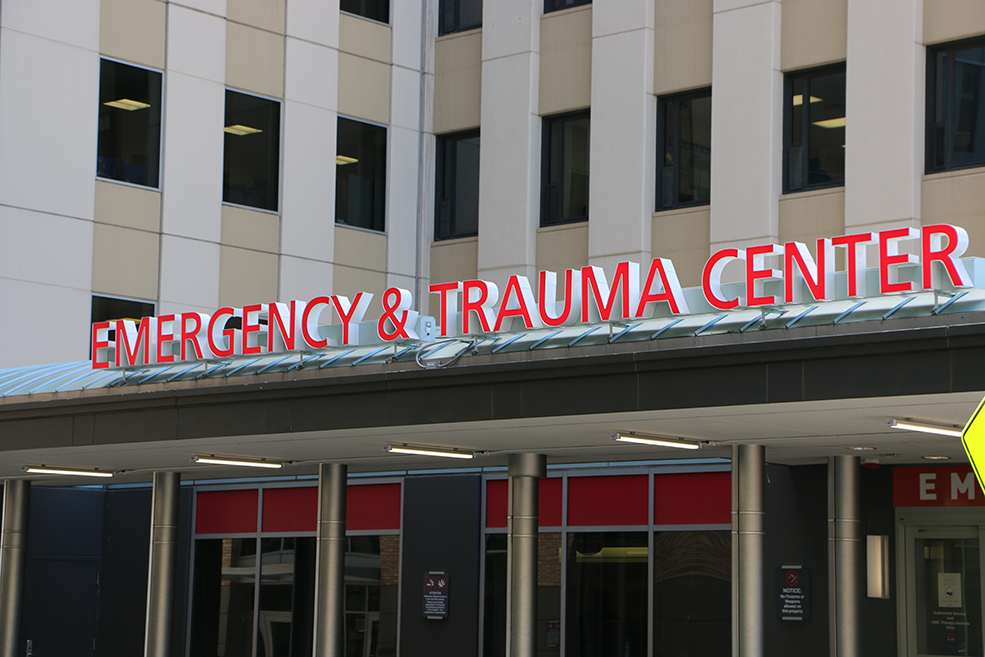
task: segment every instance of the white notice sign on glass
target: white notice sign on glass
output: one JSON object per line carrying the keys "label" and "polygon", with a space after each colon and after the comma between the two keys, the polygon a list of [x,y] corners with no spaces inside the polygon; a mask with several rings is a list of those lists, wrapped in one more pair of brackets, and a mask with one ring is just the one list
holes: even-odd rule
{"label": "white notice sign on glass", "polygon": [[962,607],[961,581],[961,573],[938,573],[938,606],[944,608],[958,608]]}

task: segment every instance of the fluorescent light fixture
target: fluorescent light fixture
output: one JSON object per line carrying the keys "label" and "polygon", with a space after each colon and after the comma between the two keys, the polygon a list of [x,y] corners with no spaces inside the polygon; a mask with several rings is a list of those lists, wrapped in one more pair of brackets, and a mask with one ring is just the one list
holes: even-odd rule
{"label": "fluorescent light fixture", "polygon": [[911,422],[908,420],[899,420],[891,418],[886,420],[887,426],[893,428],[921,432],[960,438],[962,434],[962,430],[951,426],[945,426]]}
{"label": "fluorescent light fixture", "polygon": [[239,124],[229,126],[225,126],[224,131],[231,134],[239,136],[243,136],[262,132],[262,130]]}
{"label": "fluorescent light fixture", "polygon": [[342,155],[337,155],[336,159],[337,165],[345,165],[354,163],[359,162],[357,158],[350,157]]}
{"label": "fluorescent light fixture", "polygon": [[462,459],[470,459],[474,458],[474,453],[467,451],[461,451],[454,449],[439,448],[427,446],[419,446],[403,444],[388,444],[383,447],[384,451],[392,453],[442,457]]}
{"label": "fluorescent light fixture", "polygon": [[244,459],[236,457],[218,457],[214,455],[196,455],[191,457],[191,461],[195,463],[215,465],[224,465],[278,469],[284,466],[281,462],[269,461],[265,459]]}
{"label": "fluorescent light fixture", "polygon": [[945,455],[930,455],[921,457],[926,460],[950,460],[950,457]]}
{"label": "fluorescent light fixture", "polygon": [[78,476],[83,476],[109,478],[114,476],[114,472],[108,471],[91,470],[56,467],[51,467],[43,465],[33,466],[27,465],[22,467],[22,471],[26,473]]}
{"label": "fluorescent light fixture", "polygon": [[151,106],[149,104],[125,98],[122,99],[106,102],[104,104],[111,107],[128,111],[132,111],[146,108]]}
{"label": "fluorescent light fixture", "polygon": [[[801,94],[793,95],[792,102],[792,106],[801,106],[803,103],[803,99]],[[821,102],[822,99],[812,96],[810,96],[809,99],[810,103]]]}
{"label": "fluorescent light fixture", "polygon": [[874,451],[876,448],[872,446],[852,446],[847,449],[854,451]]}
{"label": "fluorescent light fixture", "polygon": [[846,117],[841,117],[839,118],[831,119],[814,122],[813,121],[813,125],[824,128],[836,128],[845,127],[846,123]]}
{"label": "fluorescent light fixture", "polygon": [[637,444],[695,450],[700,448],[700,443],[686,441],[682,439],[676,438],[657,436],[652,436],[635,432],[614,432],[611,436],[611,440]]}

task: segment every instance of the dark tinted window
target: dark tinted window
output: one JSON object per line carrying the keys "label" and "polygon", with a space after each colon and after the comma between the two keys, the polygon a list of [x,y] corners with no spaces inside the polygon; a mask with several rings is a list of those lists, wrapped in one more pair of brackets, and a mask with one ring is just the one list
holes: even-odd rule
{"label": "dark tinted window", "polygon": [[153,71],[107,60],[101,60],[100,83],[97,176],[152,187],[158,187],[159,175],[161,124],[161,96],[162,74]]}
{"label": "dark tinted window", "polygon": [[386,156],[386,128],[339,117],[338,121],[337,140],[336,218],[337,223],[381,231],[385,228]]}
{"label": "dark tinted window", "polygon": [[389,0],[340,0],[340,8],[342,11],[385,23],[389,23]]}
{"label": "dark tinted window", "polygon": [[482,0],[440,0],[439,5],[439,34],[445,34],[473,29],[482,26]]}
{"label": "dark tinted window", "polygon": [[784,191],[796,191],[844,184],[845,156],[845,64],[787,75],[785,89],[785,167]]}
{"label": "dark tinted window", "polygon": [[121,319],[132,319],[139,320],[144,317],[154,316],[155,310],[155,304],[147,302],[136,301],[99,296],[93,296],[91,303],[91,323]]}
{"label": "dark tinted window", "polygon": [[439,136],[437,140],[436,165],[436,211],[435,240],[477,235],[478,230],[479,172],[479,135],[478,130],[454,135]]}
{"label": "dark tinted window", "polygon": [[276,211],[278,207],[279,157],[279,128],[280,106],[278,102],[233,91],[227,90],[225,111],[223,177],[223,201],[267,210]]}
{"label": "dark tinted window", "polygon": [[551,225],[588,219],[590,120],[589,111],[544,118],[543,135],[542,188],[542,225]]}
{"label": "dark tinted window", "polygon": [[985,165],[985,40],[977,39],[944,46],[928,50],[927,167],[928,172]]}
{"label": "dark tinted window", "polygon": [[545,13],[559,10],[581,5],[590,4],[592,0],[545,0]]}
{"label": "dark tinted window", "polygon": [[703,204],[710,202],[711,126],[711,92],[709,88],[698,92],[664,98],[660,99],[658,119],[659,128],[658,167],[658,209]]}

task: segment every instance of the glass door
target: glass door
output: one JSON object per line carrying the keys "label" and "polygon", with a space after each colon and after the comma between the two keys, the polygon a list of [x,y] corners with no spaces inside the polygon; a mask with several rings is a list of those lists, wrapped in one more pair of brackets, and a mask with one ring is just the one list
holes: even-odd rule
{"label": "glass door", "polygon": [[905,568],[901,574],[905,587],[905,656],[910,657],[950,656],[983,657],[982,560],[983,528],[979,526],[931,526],[905,525]]}

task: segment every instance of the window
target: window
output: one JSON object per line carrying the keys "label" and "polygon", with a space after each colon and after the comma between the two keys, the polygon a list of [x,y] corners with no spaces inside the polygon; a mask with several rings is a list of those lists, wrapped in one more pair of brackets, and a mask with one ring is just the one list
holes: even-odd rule
{"label": "window", "polygon": [[482,0],[439,0],[439,35],[469,30],[480,27],[482,23]]}
{"label": "window", "polygon": [[93,295],[91,302],[91,322],[111,321],[119,319],[130,319],[139,320],[144,317],[153,317],[155,312],[155,304],[153,303],[106,297]]}
{"label": "window", "polygon": [[840,185],[844,185],[845,155],[845,126],[846,122],[845,101],[845,63],[838,65],[790,74],[786,77],[785,92],[785,133],[784,192],[789,192]]}
{"label": "window", "polygon": [[337,135],[336,223],[380,231],[384,230],[386,179],[386,128],[339,117]]}
{"label": "window", "polygon": [[389,0],[340,0],[340,9],[342,11],[384,23],[389,23]]}
{"label": "window", "polygon": [[710,203],[711,123],[711,92],[709,88],[696,92],[660,98],[658,116],[658,157],[662,158],[659,165],[657,184],[657,209],[662,209],[704,204]]}
{"label": "window", "polygon": [[928,50],[927,81],[927,123],[926,168],[928,173],[940,171],[985,165],[985,39],[978,38],[950,44]]}
{"label": "window", "polygon": [[542,214],[541,225],[545,226],[578,221],[588,220],[590,113],[586,111],[545,118],[543,130],[542,193]]}
{"label": "window", "polygon": [[437,140],[436,165],[436,199],[435,240],[447,239],[478,235],[479,163],[479,131],[471,131],[452,135],[439,136]]}
{"label": "window", "polygon": [[160,158],[162,73],[103,59],[101,61],[97,161],[97,177],[158,188]]}
{"label": "window", "polygon": [[591,4],[591,0],[545,0],[545,13],[556,11],[576,6]]}
{"label": "window", "polygon": [[232,91],[226,90],[223,174],[223,201],[276,212],[278,206],[280,110],[279,102]]}

